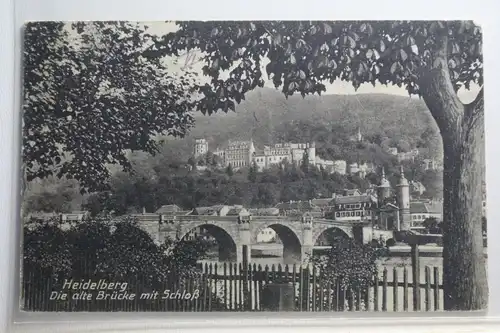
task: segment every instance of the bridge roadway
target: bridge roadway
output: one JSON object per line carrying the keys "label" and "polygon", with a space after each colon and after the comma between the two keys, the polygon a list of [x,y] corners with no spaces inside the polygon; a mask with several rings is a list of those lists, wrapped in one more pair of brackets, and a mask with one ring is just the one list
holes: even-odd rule
{"label": "bridge roadway", "polygon": [[242,246],[246,244],[250,250],[252,245],[257,243],[257,236],[262,229],[269,228],[274,230],[283,244],[283,254],[285,263],[305,262],[312,253],[314,246],[321,235],[326,232],[333,231],[341,232],[347,236],[366,243],[371,241],[372,231],[371,224],[367,221],[339,221],[320,218],[315,218],[310,214],[306,213],[301,216],[225,216],[199,215],[175,215],[141,214],[133,215],[138,221],[141,227],[149,233],[156,241],[161,242],[168,237],[172,239],[182,239],[195,230],[202,227],[217,240],[219,247],[219,261],[235,261],[239,262],[243,260]]}

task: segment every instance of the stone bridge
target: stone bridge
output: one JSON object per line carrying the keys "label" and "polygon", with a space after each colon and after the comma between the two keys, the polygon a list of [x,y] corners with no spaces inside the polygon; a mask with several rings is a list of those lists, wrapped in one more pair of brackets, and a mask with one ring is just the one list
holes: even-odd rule
{"label": "stone bridge", "polygon": [[219,247],[219,261],[243,261],[242,246],[247,245],[249,249],[247,258],[250,262],[251,246],[257,243],[257,236],[262,229],[269,228],[273,229],[282,242],[283,248],[283,255],[285,263],[290,263],[304,262],[312,254],[313,248],[323,234],[330,231],[336,232],[364,243],[371,242],[372,228],[368,222],[342,222],[320,218],[314,218],[306,212],[304,215],[295,217],[287,216],[222,216],[200,215],[160,215],[156,214],[136,215],[140,224],[158,243],[169,237],[173,239],[182,239],[192,231],[202,227],[217,240]]}

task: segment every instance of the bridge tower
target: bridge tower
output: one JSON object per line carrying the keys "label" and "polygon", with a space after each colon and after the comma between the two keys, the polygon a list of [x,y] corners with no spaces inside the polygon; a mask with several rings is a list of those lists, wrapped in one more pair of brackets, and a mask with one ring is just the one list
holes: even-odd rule
{"label": "bridge tower", "polygon": [[390,197],[391,193],[391,186],[389,182],[386,177],[384,168],[382,168],[382,175],[380,183],[377,189],[378,204],[379,208],[383,205],[385,200]]}
{"label": "bridge tower", "polygon": [[400,225],[399,230],[410,230],[411,225],[410,202],[410,198],[409,183],[404,174],[403,167],[402,165],[400,168],[400,176],[399,181],[397,185],[397,200],[399,208],[400,221]]}
{"label": "bridge tower", "polygon": [[387,180],[384,167],[382,167],[382,174],[380,182],[378,186],[377,187],[377,207],[378,205],[376,212],[376,222],[379,226],[380,227],[384,225],[381,210],[387,199],[391,197],[391,186],[389,181]]}

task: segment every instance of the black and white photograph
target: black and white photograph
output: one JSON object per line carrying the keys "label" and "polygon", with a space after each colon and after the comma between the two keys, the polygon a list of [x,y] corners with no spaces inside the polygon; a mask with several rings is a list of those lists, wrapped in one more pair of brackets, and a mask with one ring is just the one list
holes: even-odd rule
{"label": "black and white photograph", "polygon": [[482,29],[476,21],[385,21],[39,21],[26,23],[23,30],[21,206],[19,210],[22,227],[19,307],[22,312],[303,312],[425,312],[433,316],[438,312],[486,310],[488,304],[485,158]]}

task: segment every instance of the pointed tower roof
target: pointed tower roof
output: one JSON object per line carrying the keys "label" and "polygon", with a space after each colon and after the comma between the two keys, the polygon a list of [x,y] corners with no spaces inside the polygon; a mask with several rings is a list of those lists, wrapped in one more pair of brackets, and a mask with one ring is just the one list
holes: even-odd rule
{"label": "pointed tower roof", "polygon": [[398,186],[409,186],[409,182],[408,181],[405,177],[404,172],[402,164],[400,167],[400,176],[399,181],[397,185]]}
{"label": "pointed tower roof", "polygon": [[384,166],[382,169],[382,177],[380,183],[378,187],[381,188],[389,188],[391,187],[389,182],[386,177],[385,172]]}

